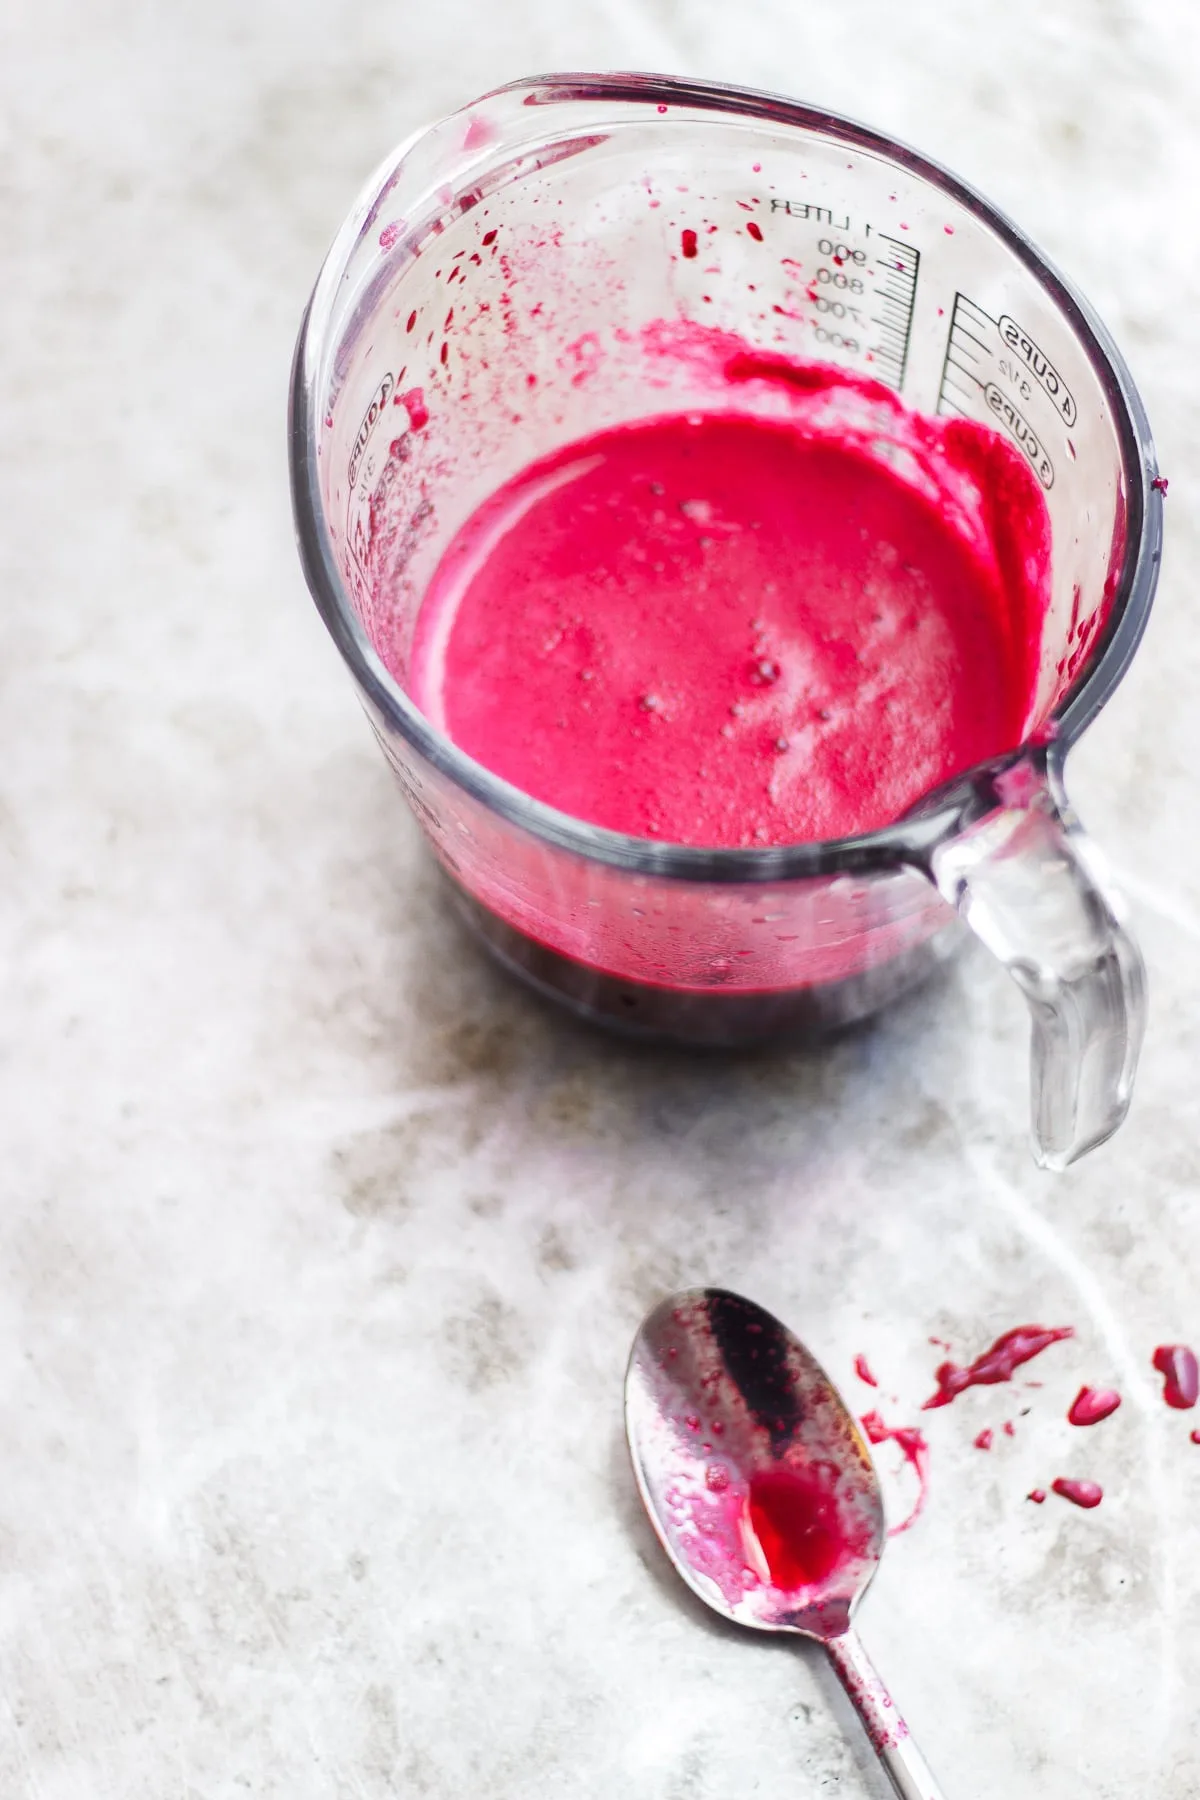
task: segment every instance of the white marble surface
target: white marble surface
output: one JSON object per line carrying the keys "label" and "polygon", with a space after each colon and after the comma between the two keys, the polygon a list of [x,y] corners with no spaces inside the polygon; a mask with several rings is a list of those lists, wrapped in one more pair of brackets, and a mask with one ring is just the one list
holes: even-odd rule
{"label": "white marble surface", "polygon": [[[856,1350],[877,1363],[900,1419],[929,1391],[933,1332],[967,1352],[1026,1316],[1077,1324],[1012,1440],[984,1457],[969,1439],[1008,1410],[995,1393],[931,1416],[934,1494],[921,1526],[894,1542],[862,1624],[950,1796],[1187,1800],[1200,1790],[1200,1450],[1157,1398],[1148,1355],[1162,1338],[1200,1338],[1200,857],[1195,834],[1200,723],[1191,566],[1197,554],[1200,34],[1183,0],[926,0],[594,0],[592,5],[240,0],[14,0],[0,21],[3,469],[0,827],[4,972],[0,1350],[0,1792],[27,1800],[623,1796],[631,1800],[881,1792],[820,1659],[711,1626],[668,1575],[638,1516],[620,1440],[620,1375],[641,1310],[672,1284],[720,1279],[780,1310],[848,1385]],[[1075,797],[1131,889],[1153,983],[1153,1019],[1135,1111],[1115,1144],[1060,1180],[1037,1174],[1024,1148],[1025,1029],[1018,997],[980,955],[880,1024],[825,1051],[728,1065],[624,1051],[548,1014],[483,965],[443,916],[419,847],[304,590],[291,545],[282,437],[287,368],[300,309],[328,239],[369,168],[410,127],[507,77],[551,66],[656,66],[781,87],[890,127],[962,171],[1018,217],[1097,302],[1134,365],[1171,480],[1168,557],[1154,624],[1134,672],[1074,760]],[[1098,1513],[1024,1503],[1027,1487],[1062,1471],[1098,1476],[1109,1490]],[[1126,1406],[1094,1434],[1071,1432],[1061,1414],[1082,1378],[1121,1385]]]}

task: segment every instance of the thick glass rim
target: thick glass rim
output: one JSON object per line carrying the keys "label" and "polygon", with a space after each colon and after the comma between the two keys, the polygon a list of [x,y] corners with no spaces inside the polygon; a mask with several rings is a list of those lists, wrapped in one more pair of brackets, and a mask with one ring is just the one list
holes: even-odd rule
{"label": "thick glass rim", "polygon": [[[494,813],[541,840],[594,861],[648,875],[697,882],[775,882],[926,861],[933,847],[956,829],[997,766],[972,769],[925,795],[908,816],[883,829],[849,838],[762,848],[712,848],[663,844],[587,823],[533,798],[470,758],[423,716],[383,664],[356,616],[337,566],[322,507],[316,446],[323,399],[317,389],[323,343],[342,275],[363,229],[422,131],[398,145],[370,179],[331,246],[302,320],[293,367],[289,411],[289,457],[293,510],[300,559],[314,602],[370,708],[429,764]],[[1126,484],[1126,539],[1108,621],[1084,670],[1056,708],[1040,740],[1047,758],[1059,771],[1069,749],[1105,705],[1129,666],[1147,624],[1161,559],[1162,501],[1150,425],[1125,360],[1089,303],[1016,225],[971,186],[914,148],[853,120],[770,92],[677,77],[634,73],[554,73],[507,83],[459,110],[458,116],[489,99],[523,93],[526,104],[629,102],[699,111],[819,132],[837,142],[880,156],[932,183],[984,222],[1026,267],[1071,322],[1088,354],[1111,408]],[[1026,744],[1000,760],[1003,767],[1029,752]],[[672,114],[654,114],[653,124],[670,130]]]}

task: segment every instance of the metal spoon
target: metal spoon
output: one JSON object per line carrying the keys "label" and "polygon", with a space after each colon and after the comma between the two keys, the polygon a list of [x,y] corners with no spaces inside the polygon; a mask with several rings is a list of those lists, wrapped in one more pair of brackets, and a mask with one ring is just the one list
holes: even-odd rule
{"label": "metal spoon", "polygon": [[835,1388],[801,1342],[768,1312],[740,1296],[719,1289],[694,1289],[667,1298],[646,1317],[634,1341],[625,1383],[626,1430],[637,1483],[653,1526],[681,1577],[709,1606],[730,1620],[756,1629],[796,1633],[822,1642],[900,1800],[944,1800],[940,1790],[851,1625],[853,1612],[876,1571],[886,1537],[882,1501],[868,1446]]}

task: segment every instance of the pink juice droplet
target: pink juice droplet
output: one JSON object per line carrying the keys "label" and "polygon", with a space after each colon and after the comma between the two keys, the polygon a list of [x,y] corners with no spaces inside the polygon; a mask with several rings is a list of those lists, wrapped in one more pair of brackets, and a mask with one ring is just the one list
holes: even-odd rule
{"label": "pink juice droplet", "polygon": [[861,1381],[874,1388],[878,1386],[878,1382],[871,1369],[864,1354],[860,1353],[856,1356],[854,1364],[855,1371]]}
{"label": "pink juice droplet", "polygon": [[1073,1327],[1047,1328],[1038,1325],[1025,1325],[1010,1330],[965,1368],[946,1361],[936,1371],[937,1391],[924,1405],[925,1411],[950,1404],[958,1395],[973,1386],[997,1384],[1011,1379],[1016,1369],[1041,1353],[1053,1343],[1074,1337]]}
{"label": "pink juice droplet", "polygon": [[400,396],[400,400],[408,412],[411,429],[415,431],[421,431],[428,423],[429,415],[422,388],[415,387]]}
{"label": "pink juice droplet", "polygon": [[983,1428],[974,1440],[974,1446],[981,1450],[986,1451],[992,1448],[994,1437],[993,1431],[989,1428]]}
{"label": "pink juice droplet", "polygon": [[1153,1366],[1163,1377],[1163,1397],[1167,1405],[1185,1411],[1195,1406],[1200,1392],[1200,1372],[1194,1352],[1187,1345],[1161,1345],[1154,1351]]}
{"label": "pink juice droplet", "polygon": [[1086,1386],[1080,1389],[1067,1414],[1070,1424],[1081,1427],[1092,1426],[1111,1416],[1121,1405],[1121,1396],[1114,1390],[1096,1389]]}
{"label": "pink juice droplet", "polygon": [[1083,1509],[1090,1510],[1098,1506],[1103,1498],[1103,1490],[1099,1484],[1087,1480],[1067,1478],[1057,1478],[1051,1485],[1054,1493]]}
{"label": "pink juice droplet", "polygon": [[1038,1505],[1044,1504],[1046,1497],[1046,1493],[1044,1489],[1036,1488],[1029,1492],[1026,1499]]}
{"label": "pink juice droplet", "polygon": [[681,232],[681,245],[682,253],[685,259],[693,259],[697,256],[698,250],[697,232],[693,229],[687,228]]}

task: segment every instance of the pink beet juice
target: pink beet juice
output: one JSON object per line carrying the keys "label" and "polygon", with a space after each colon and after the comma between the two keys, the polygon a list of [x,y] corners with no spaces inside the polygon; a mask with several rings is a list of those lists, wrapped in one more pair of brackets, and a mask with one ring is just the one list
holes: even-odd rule
{"label": "pink beet juice", "polygon": [[[887,826],[937,784],[1021,742],[1036,677],[1044,524],[1037,486],[1015,454],[981,428],[956,425],[936,436],[944,487],[918,486],[852,436],[793,422],[714,412],[652,418],[569,444],[512,479],[469,520],[443,559],[421,612],[412,664],[413,697],[460,748],[531,796],[579,819],[638,837],[694,846],[753,847],[843,838]],[[981,488],[989,532],[971,529],[948,485],[968,469]],[[777,366],[765,374],[816,388],[848,387],[830,372]]]}

